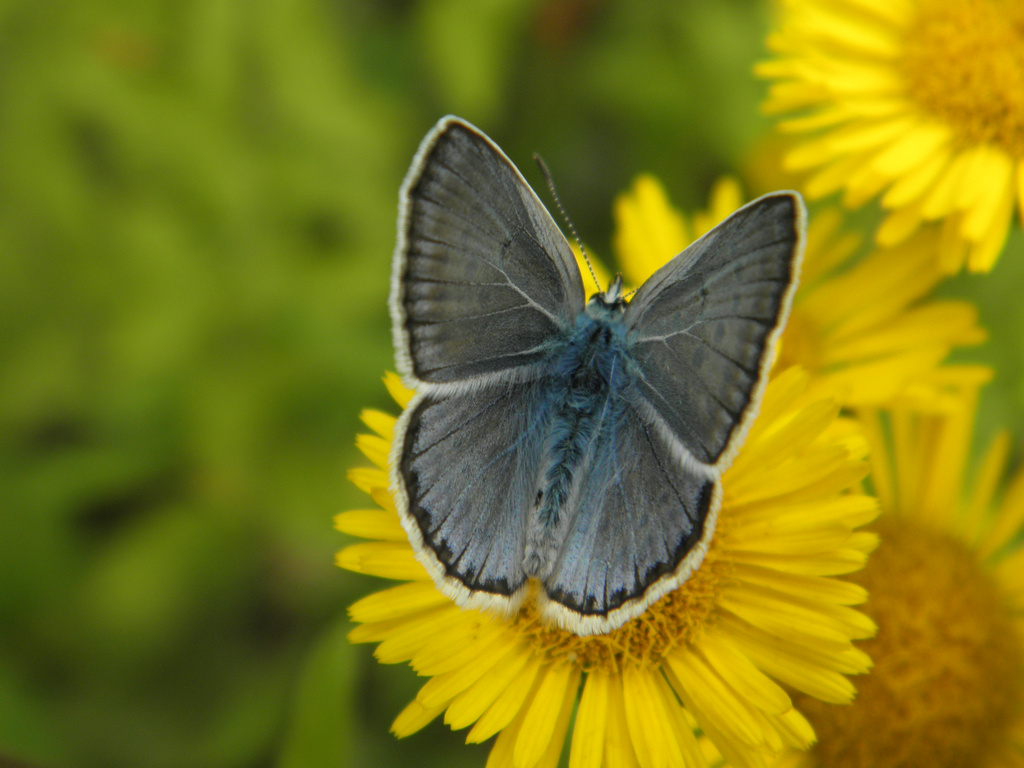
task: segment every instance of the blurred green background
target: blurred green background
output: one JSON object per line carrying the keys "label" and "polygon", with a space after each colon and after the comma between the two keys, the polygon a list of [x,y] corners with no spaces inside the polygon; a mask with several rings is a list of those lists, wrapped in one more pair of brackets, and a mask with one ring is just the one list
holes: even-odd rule
{"label": "blurred green background", "polygon": [[[42,767],[482,766],[488,747],[467,748],[441,724],[398,742],[387,727],[421,683],[408,668],[377,666],[368,647],[349,647],[345,606],[384,583],[338,570],[331,558],[347,541],[330,526],[334,512],[369,503],[345,480],[345,469],[363,461],[352,446],[361,407],[391,407],[379,378],[392,365],[386,303],[398,188],[419,140],[440,115],[457,112],[486,130],[539,186],[531,152],[544,154],[577,227],[596,252],[608,255],[612,200],[640,171],[655,171],[680,207],[699,208],[718,174],[744,169],[751,149],[771,128],[756,109],[765,87],[753,79],[750,66],[761,57],[770,9],[752,0],[689,2],[450,0],[419,2],[156,0],[61,2],[0,3],[0,687],[0,757]],[[978,299],[994,341],[964,357],[998,364],[999,377],[986,394],[983,433],[1008,424],[1022,437],[1024,334],[1024,243],[1017,231],[994,276],[956,279],[943,292]]]}

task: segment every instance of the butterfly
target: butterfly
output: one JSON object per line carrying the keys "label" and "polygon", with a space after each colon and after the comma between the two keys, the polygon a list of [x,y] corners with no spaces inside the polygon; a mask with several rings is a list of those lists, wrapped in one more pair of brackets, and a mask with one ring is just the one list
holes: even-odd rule
{"label": "butterfly", "polygon": [[581,636],[613,631],[682,583],[701,565],[713,534],[722,496],[720,477],[735,456],[758,410],[776,345],[796,289],[807,213],[797,192],[770,193],[741,208],[654,273],[628,300],[620,277],[588,300],[571,246],[522,175],[493,141],[466,121],[451,115],[440,120],[422,141],[401,188],[390,297],[396,363],[406,385],[417,392],[396,424],[390,458],[390,484],[400,518],[417,558],[443,593],[460,606],[512,615],[530,594],[544,619]]}

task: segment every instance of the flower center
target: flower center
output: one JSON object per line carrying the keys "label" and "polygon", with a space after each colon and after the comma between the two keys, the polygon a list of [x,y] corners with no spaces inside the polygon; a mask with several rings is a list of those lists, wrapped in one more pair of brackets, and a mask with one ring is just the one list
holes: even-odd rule
{"label": "flower center", "polygon": [[1024,158],[1024,5],[1018,0],[922,0],[918,13],[909,21],[902,68],[910,96],[920,107],[952,126],[956,141],[961,145],[988,143],[998,146],[1017,158]]}
{"label": "flower center", "polygon": [[720,557],[720,542],[723,537],[723,521],[720,515],[707,555],[696,572],[679,587],[652,605],[640,616],[607,634],[581,637],[562,629],[547,625],[541,620],[532,601],[528,601],[514,621],[521,633],[536,649],[554,659],[565,659],[581,666],[584,671],[599,669],[611,672],[620,671],[624,665],[639,667],[657,666],[672,648],[695,640],[713,620],[712,613],[717,602],[723,580],[727,579],[732,569],[729,563]]}
{"label": "flower center", "polygon": [[1018,710],[1024,666],[1021,643],[998,588],[963,543],[893,516],[878,523],[882,542],[856,580],[868,589],[870,596],[864,611],[879,624],[878,636],[860,645],[874,660],[874,671],[857,681],[858,695],[851,706],[833,706],[801,695],[796,703],[812,723],[820,739],[815,750],[821,768],[949,768],[986,764],[986,757],[1002,744]]}

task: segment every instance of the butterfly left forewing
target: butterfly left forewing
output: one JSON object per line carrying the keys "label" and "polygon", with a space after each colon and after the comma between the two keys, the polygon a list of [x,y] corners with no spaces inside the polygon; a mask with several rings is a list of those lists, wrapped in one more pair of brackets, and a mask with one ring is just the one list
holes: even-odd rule
{"label": "butterfly left forewing", "polygon": [[400,191],[398,239],[393,259],[390,305],[397,363],[408,384],[423,389],[440,386],[450,390],[520,380],[534,376],[549,352],[551,343],[569,329],[583,305],[583,286],[572,250],[551,217],[510,160],[482,132],[459,118],[446,117],[424,138]]}

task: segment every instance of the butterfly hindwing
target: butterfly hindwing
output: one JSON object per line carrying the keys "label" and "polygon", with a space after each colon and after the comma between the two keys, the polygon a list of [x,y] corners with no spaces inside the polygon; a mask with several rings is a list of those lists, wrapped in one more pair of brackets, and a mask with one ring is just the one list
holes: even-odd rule
{"label": "butterfly hindwing", "polygon": [[672,438],[644,418],[644,412],[624,402],[611,415],[585,474],[581,478],[563,540],[561,554],[544,585],[548,599],[544,612],[582,634],[607,631],[640,614],[653,602],[686,579],[702,561],[713,532],[720,499],[719,481],[707,473],[684,466],[679,458],[680,448],[671,444]]}
{"label": "butterfly hindwing", "polygon": [[522,565],[529,514],[543,453],[543,445],[553,406],[544,383],[528,382],[512,387],[480,387],[464,394],[416,396],[398,423],[392,461],[392,479],[397,488],[403,523],[429,572],[446,593],[461,604],[510,609],[527,580]]}
{"label": "butterfly hindwing", "polygon": [[722,470],[738,445],[757,409],[776,341],[787,316],[801,256],[804,209],[795,193],[775,193],[758,199],[741,208],[652,275],[638,290],[624,315],[633,344],[632,353],[638,367],[637,386],[658,419],[675,435],[696,462]]}
{"label": "butterfly hindwing", "polygon": [[535,194],[502,151],[474,127],[451,116],[440,121],[422,143],[400,193],[399,232],[393,267],[391,309],[398,363],[403,375],[428,385],[480,380],[513,372],[519,378],[544,359],[550,341],[571,326],[584,301],[582,282],[571,248]]}

